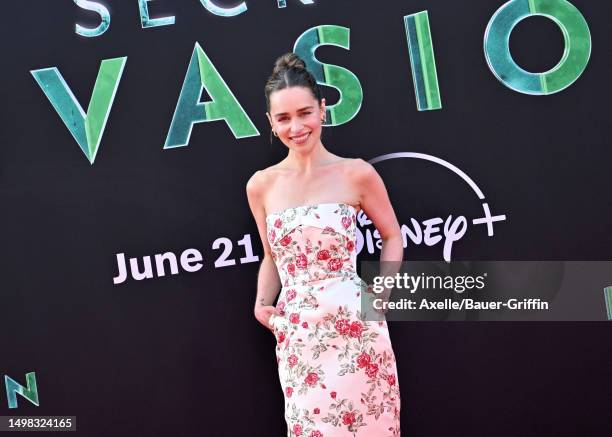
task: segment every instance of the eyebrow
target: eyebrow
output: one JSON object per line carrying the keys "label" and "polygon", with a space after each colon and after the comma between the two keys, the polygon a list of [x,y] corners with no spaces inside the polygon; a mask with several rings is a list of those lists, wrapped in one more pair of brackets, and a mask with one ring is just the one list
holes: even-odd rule
{"label": "eyebrow", "polygon": [[[309,106],[305,107],[298,109],[298,112],[305,111],[303,110],[313,109],[313,106]],[[287,115],[289,113],[284,112],[282,113],[278,113],[273,115],[276,117],[283,116],[283,115]]]}

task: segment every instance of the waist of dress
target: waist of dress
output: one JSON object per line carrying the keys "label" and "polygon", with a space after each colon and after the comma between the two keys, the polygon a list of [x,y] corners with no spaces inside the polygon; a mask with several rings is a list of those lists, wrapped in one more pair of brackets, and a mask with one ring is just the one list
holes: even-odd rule
{"label": "waist of dress", "polygon": [[316,272],[311,274],[306,271],[295,275],[286,275],[282,280],[283,288],[288,288],[298,286],[311,286],[324,281],[341,279],[342,280],[360,280],[360,279],[355,270],[351,268],[346,268],[335,271],[327,272]]}

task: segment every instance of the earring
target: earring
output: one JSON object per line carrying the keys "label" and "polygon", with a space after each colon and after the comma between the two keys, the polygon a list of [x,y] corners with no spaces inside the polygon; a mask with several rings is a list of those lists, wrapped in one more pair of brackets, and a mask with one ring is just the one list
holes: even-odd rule
{"label": "earring", "polygon": [[278,134],[272,129],[272,132],[274,136],[278,138]]}

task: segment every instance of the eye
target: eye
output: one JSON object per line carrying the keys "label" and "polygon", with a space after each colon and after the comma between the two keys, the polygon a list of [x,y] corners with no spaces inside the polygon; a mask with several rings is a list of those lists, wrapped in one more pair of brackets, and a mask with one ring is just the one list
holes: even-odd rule
{"label": "eye", "polygon": [[302,115],[305,116],[303,115],[308,115],[312,113],[311,111],[306,111],[308,112],[303,112]]}

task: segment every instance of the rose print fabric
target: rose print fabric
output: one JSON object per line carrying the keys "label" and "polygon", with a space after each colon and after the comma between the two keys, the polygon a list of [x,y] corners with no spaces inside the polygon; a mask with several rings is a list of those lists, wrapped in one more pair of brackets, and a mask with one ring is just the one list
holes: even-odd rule
{"label": "rose print fabric", "polygon": [[287,436],[322,437],[360,436],[369,437],[400,436],[400,396],[395,359],[387,327],[386,321],[364,321],[360,309],[360,295],[363,289],[363,281],[356,275],[356,209],[349,204],[326,203],[292,208],[266,216],[268,238],[281,281],[282,287],[277,304],[279,315],[272,315],[271,322],[277,341],[276,352],[280,381],[285,400],[285,417],[288,429]]}

